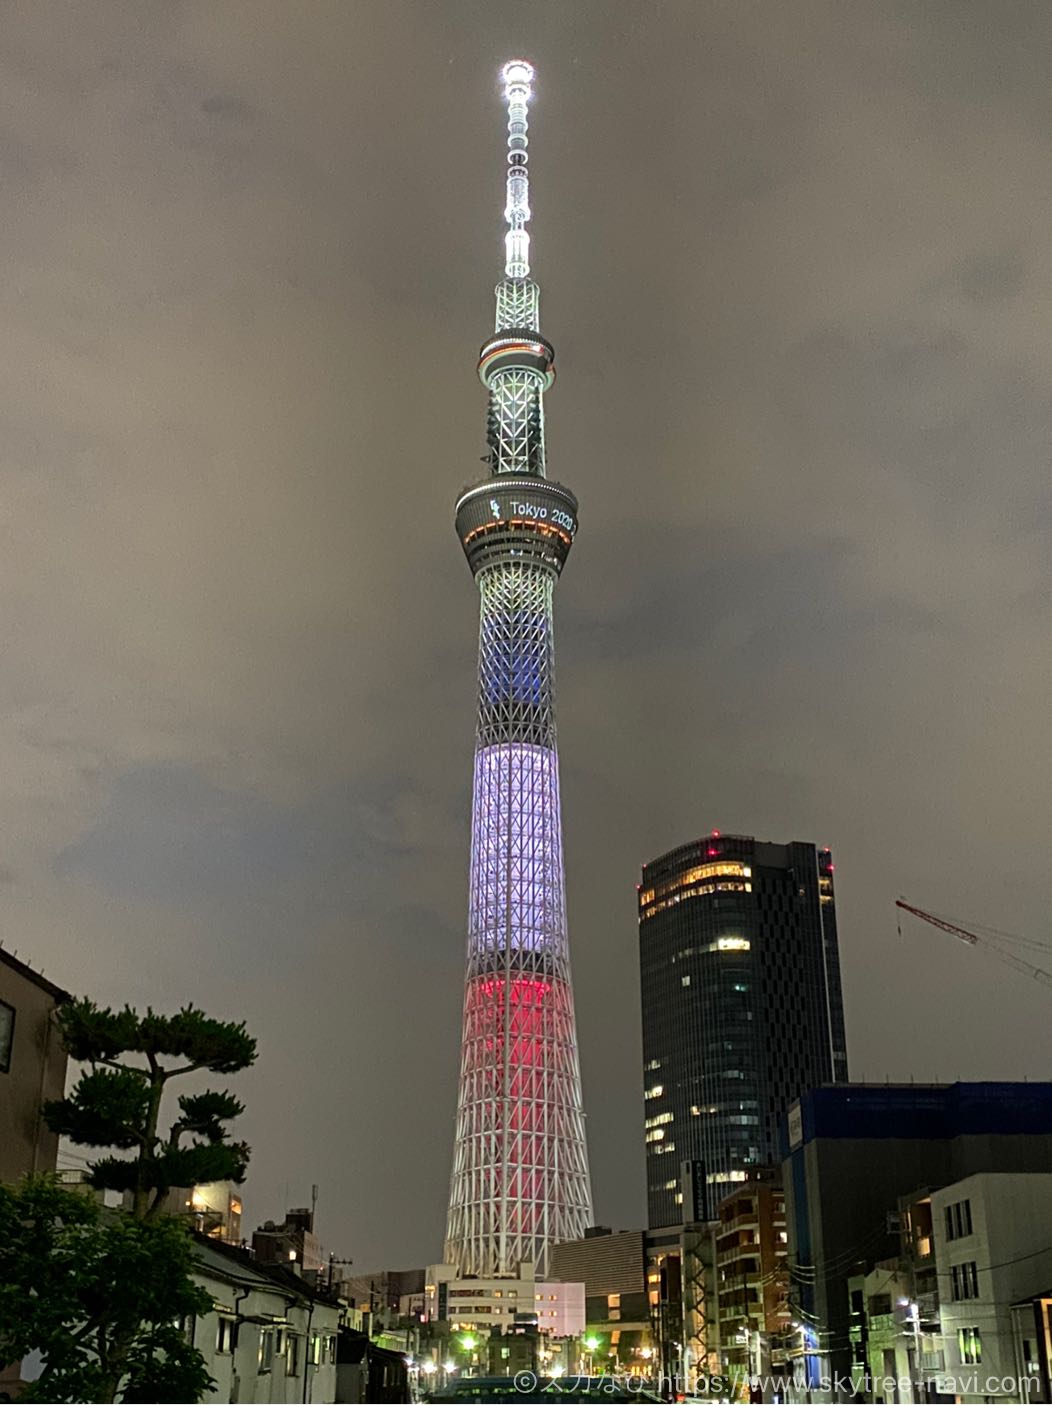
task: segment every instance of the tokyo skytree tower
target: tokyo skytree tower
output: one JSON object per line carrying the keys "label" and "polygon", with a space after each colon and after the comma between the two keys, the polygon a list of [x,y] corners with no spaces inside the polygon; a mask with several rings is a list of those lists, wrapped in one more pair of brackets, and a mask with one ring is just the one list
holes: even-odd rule
{"label": "tokyo skytree tower", "polygon": [[547,1272],[549,1244],[582,1236],[592,1217],[567,932],[554,703],[553,588],[568,556],[577,527],[577,501],[570,490],[546,478],[543,396],[554,380],[554,348],[539,330],[539,288],[529,276],[528,106],[534,72],[529,64],[515,60],[501,70],[508,115],[505,269],[496,287],[495,333],[481,348],[477,372],[488,393],[487,429],[489,476],[462,494],[456,505],[456,528],[480,592],[479,701],[474,771],[466,978],[456,1137],[444,1258],[464,1275],[490,1276],[515,1273],[520,1262],[532,1261],[540,1276]]}

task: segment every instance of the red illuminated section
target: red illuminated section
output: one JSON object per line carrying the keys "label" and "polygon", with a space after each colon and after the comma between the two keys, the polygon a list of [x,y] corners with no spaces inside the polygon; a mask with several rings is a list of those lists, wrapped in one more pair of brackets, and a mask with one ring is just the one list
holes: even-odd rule
{"label": "red illuminated section", "polygon": [[467,984],[465,1003],[463,1070],[479,1115],[474,1124],[482,1132],[476,1147],[475,1173],[481,1177],[482,1201],[506,1202],[505,1223],[515,1231],[529,1234],[543,1232],[553,1139],[560,1130],[553,1125],[552,1109],[561,1083],[577,1075],[573,1047],[573,1013],[570,987],[562,980],[530,973],[510,976],[479,975]]}

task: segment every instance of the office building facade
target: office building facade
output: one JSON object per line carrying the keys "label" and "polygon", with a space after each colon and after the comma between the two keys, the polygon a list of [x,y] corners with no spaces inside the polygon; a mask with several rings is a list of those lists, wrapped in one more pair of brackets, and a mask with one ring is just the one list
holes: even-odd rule
{"label": "office building facade", "polygon": [[847,1080],[847,1067],[831,853],[808,843],[775,844],[714,832],[706,838],[683,845],[644,866],[638,894],[642,1010],[648,1219],[651,1228],[710,1218],[718,1201],[760,1167],[777,1161],[780,1123],[791,1103],[809,1088]]}

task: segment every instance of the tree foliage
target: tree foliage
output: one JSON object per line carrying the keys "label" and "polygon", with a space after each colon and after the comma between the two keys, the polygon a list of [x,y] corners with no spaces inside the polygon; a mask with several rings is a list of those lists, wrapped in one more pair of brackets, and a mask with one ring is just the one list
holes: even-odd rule
{"label": "tree foliage", "polygon": [[45,1369],[22,1400],[84,1402],[113,1401],[119,1393],[124,1402],[196,1402],[213,1383],[197,1350],[188,1342],[182,1323],[213,1308],[209,1295],[192,1282],[192,1243],[183,1225],[170,1217],[146,1221],[102,1208],[92,1196],[63,1189],[52,1176],[34,1176],[14,1187],[0,1185],[0,1364],[16,1362],[35,1349],[42,1354]]}
{"label": "tree foliage", "polygon": [[256,1044],[243,1025],[214,1020],[190,1006],[171,1016],[100,1008],[84,998],[60,1006],[57,1016],[64,1045],[73,1058],[89,1065],[67,1098],[46,1104],[45,1116],[51,1129],[84,1146],[112,1148],[131,1155],[102,1157],[90,1165],[91,1182],[96,1188],[130,1192],[133,1216],[150,1221],[162,1212],[168,1190],[221,1180],[243,1181],[250,1148],[231,1140],[227,1124],[243,1112],[242,1104],[227,1091],[211,1090],[179,1097],[179,1114],[164,1133],[160,1126],[161,1100],[169,1080],[203,1070],[225,1074],[237,1072],[255,1061]]}

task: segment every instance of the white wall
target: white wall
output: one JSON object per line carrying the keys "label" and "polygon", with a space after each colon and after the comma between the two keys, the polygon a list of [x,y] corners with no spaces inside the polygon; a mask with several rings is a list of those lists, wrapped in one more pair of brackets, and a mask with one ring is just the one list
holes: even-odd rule
{"label": "white wall", "polygon": [[[279,1286],[249,1289],[245,1296],[245,1285],[230,1284],[200,1273],[196,1280],[216,1299],[218,1308],[195,1322],[194,1340],[217,1387],[203,1399],[220,1402],[301,1402],[305,1399],[325,1405],[336,1400],[335,1344],[340,1310],[334,1306],[315,1303],[313,1313],[302,1304],[291,1305]],[[231,1350],[236,1326],[236,1350]],[[266,1322],[244,1320],[265,1317]]]}
{"label": "white wall", "polygon": [[[941,1322],[947,1375],[955,1377],[961,1394],[989,1394],[983,1387],[988,1377],[1014,1377],[1017,1368],[1010,1309],[1012,1302],[1045,1290],[1052,1279],[1052,1250],[1038,1253],[1052,1245],[1052,1173],[1009,1174],[982,1173],[945,1187],[932,1195],[933,1226]],[[952,1266],[976,1262],[979,1294],[975,1299],[953,1301]],[[966,1200],[971,1204],[972,1235],[947,1240],[945,1207]],[[981,1335],[981,1361],[974,1365],[962,1362],[958,1345],[958,1331],[975,1327]]]}

